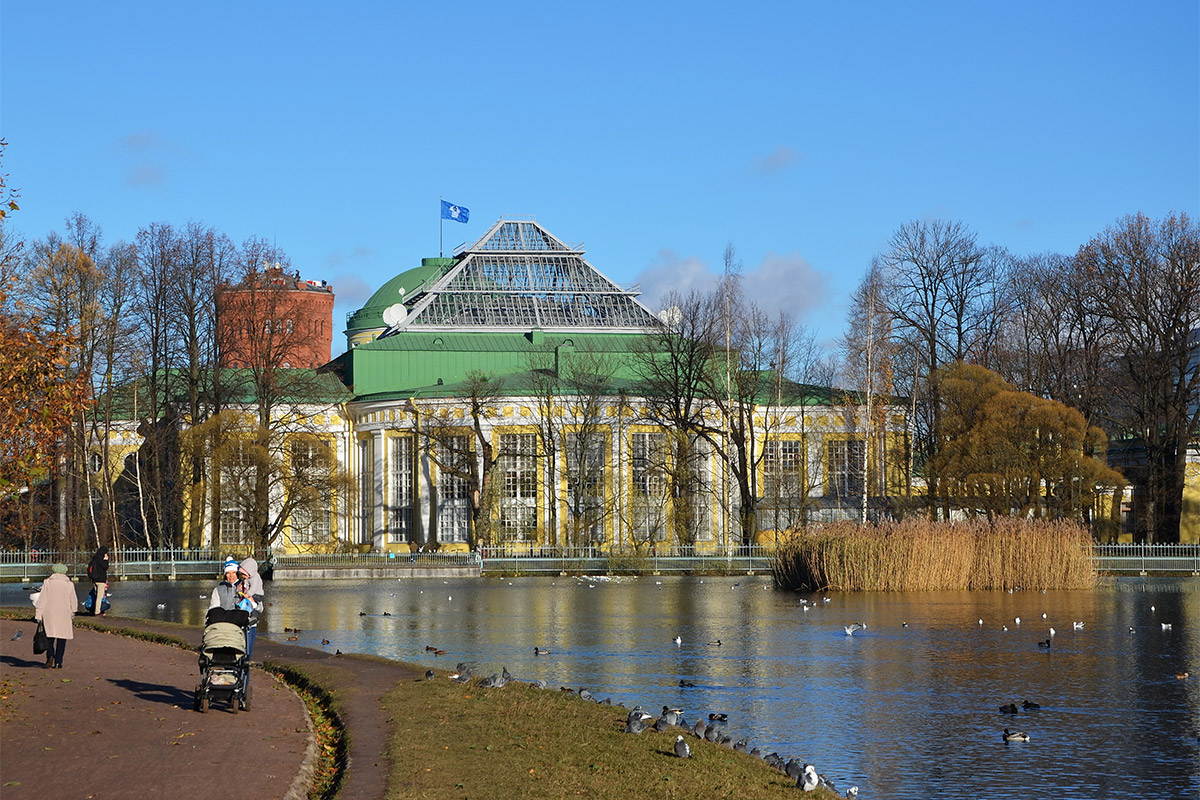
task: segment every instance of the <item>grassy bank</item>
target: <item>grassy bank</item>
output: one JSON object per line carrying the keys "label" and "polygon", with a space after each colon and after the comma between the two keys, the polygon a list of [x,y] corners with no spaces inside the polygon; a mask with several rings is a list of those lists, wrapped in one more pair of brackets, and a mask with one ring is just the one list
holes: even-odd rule
{"label": "grassy bank", "polygon": [[917,520],[878,526],[863,526],[847,523],[822,526],[794,534],[779,546],[773,570],[775,582],[779,588],[850,591],[913,591],[979,589],[1083,589],[1093,587],[1097,580],[1091,557],[1091,537],[1084,527],[1068,523],[1005,519],[990,523],[983,521],[948,524]]}
{"label": "grassy bank", "polygon": [[[625,708],[601,705],[561,691],[536,689],[516,681],[496,690],[450,681],[440,674],[435,680],[402,684],[383,698],[393,723],[389,798],[479,798],[508,799],[586,797],[595,800],[620,800],[642,796],[665,798],[831,798],[837,796],[823,790],[802,794],[793,780],[754,757],[674,729],[663,733],[624,734]],[[673,754],[674,738],[682,733],[691,747],[692,757],[682,760]]]}

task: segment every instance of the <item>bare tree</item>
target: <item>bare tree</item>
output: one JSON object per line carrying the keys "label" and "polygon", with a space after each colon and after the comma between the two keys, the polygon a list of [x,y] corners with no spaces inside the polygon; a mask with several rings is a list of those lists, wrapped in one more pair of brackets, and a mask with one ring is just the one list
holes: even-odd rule
{"label": "bare tree", "polygon": [[[237,256],[236,248],[226,236],[209,227],[190,221],[181,232],[179,243],[180,268],[175,274],[175,291],[171,294],[169,306],[174,314],[180,339],[182,400],[190,426],[202,426],[210,413],[219,412],[224,405],[223,384],[217,379],[219,363],[216,290],[229,279]],[[193,447],[187,464],[186,485],[188,522],[186,526],[189,547],[200,547],[203,540],[205,509],[211,508],[216,512],[219,501],[210,490],[204,448]]]}
{"label": "bare tree", "polygon": [[462,482],[469,502],[471,525],[467,540],[472,547],[492,547],[499,543],[491,526],[497,504],[498,490],[495,474],[502,453],[491,442],[489,419],[498,415],[497,401],[505,392],[505,380],[472,370],[467,375],[457,399],[466,405],[466,419],[461,422],[444,413],[431,415],[425,427],[426,434],[436,445],[430,449],[430,455],[439,470],[439,482],[455,480]]}
{"label": "bare tree", "polygon": [[[758,510],[762,495],[758,483],[764,451],[759,442],[770,439],[783,422],[780,414],[761,416],[756,409],[779,395],[779,377],[788,372],[794,354],[796,328],[787,314],[771,319],[743,296],[732,260],[732,248],[726,248],[726,278],[714,294],[672,298],[666,328],[649,336],[636,364],[649,419],[674,433],[671,469],[676,515],[698,508],[714,487],[704,487],[698,479],[710,452],[720,460],[733,491],[717,493],[724,514],[737,518],[738,540],[743,546],[752,544],[758,529]],[[699,520],[685,516],[684,520],[694,529]]]}
{"label": "bare tree", "polygon": [[175,230],[170,224],[154,223],[138,231],[136,244],[139,266],[134,313],[136,320],[137,349],[142,355],[142,377],[138,408],[142,445],[137,459],[136,472],[141,514],[147,527],[143,533],[148,543],[177,544],[182,524],[179,493],[172,489],[178,466],[178,370],[181,360],[177,323],[172,306],[177,277],[182,263],[181,243]]}
{"label": "bare tree", "polygon": [[[221,505],[220,518],[236,513],[247,515],[249,544],[265,548],[279,537],[295,509],[307,514],[339,478],[329,461],[311,447],[307,455],[296,452],[294,444],[310,440],[318,432],[313,420],[349,398],[331,376],[309,368],[291,367],[308,344],[308,332],[296,323],[295,290],[299,277],[288,272],[290,263],[286,253],[259,238],[247,240],[237,254],[238,283],[217,287],[217,311],[223,317],[218,346],[222,360],[218,390],[226,397],[225,410],[250,410],[255,425],[243,433],[233,460],[246,465],[239,475],[234,475],[235,491],[223,484],[218,491]],[[200,267],[211,275],[221,269],[212,260],[226,258],[224,245],[199,231]],[[222,478],[231,472],[224,460]],[[309,465],[304,470],[295,466],[300,460]],[[191,344],[199,353],[202,343]]]}
{"label": "bare tree", "polygon": [[[563,530],[565,545],[575,547],[595,544],[600,541],[614,505],[605,486],[608,447],[605,419],[615,368],[614,362],[603,353],[575,348],[574,342],[563,342],[552,347],[530,352],[529,367],[532,394],[537,410],[535,415],[549,501],[547,519],[551,531],[550,540],[557,543],[560,526]],[[566,510],[566,517],[561,524],[557,513],[560,506]]]}
{"label": "bare tree", "polygon": [[1026,391],[1056,400],[1079,410],[1091,425],[1100,418],[1110,399],[1113,380],[1111,366],[1119,352],[1113,345],[1117,339],[1111,323],[1093,312],[1088,277],[1072,258],[1048,252],[1018,260],[1007,281],[1007,292],[1012,298],[1012,311],[1006,319],[1002,357],[996,363],[996,371],[1007,380]]}
{"label": "bare tree", "polygon": [[[888,495],[887,467],[889,460],[886,419],[895,386],[896,352],[900,346],[893,334],[893,319],[887,308],[887,287],[879,261],[874,261],[852,296],[847,329],[841,343],[847,385],[854,387],[857,391],[843,394],[851,427],[863,426],[865,443],[861,453],[862,494],[860,502],[860,522],[865,523],[868,518],[869,496],[884,498]],[[873,472],[870,468],[872,453],[877,466]]]}
{"label": "bare tree", "polygon": [[906,222],[891,236],[887,250],[878,258],[887,286],[887,296],[897,338],[904,342],[914,357],[909,362],[912,372],[904,382],[910,385],[915,404],[915,455],[930,487],[931,514],[937,514],[933,502],[937,494],[938,477],[929,464],[937,449],[935,434],[939,406],[933,374],[940,365],[968,357],[977,341],[980,327],[988,324],[987,315],[978,309],[980,290],[989,280],[984,273],[985,253],[976,243],[976,236],[961,223],[935,220]]}
{"label": "bare tree", "polygon": [[[645,476],[654,476],[661,467],[671,476],[670,493],[678,524],[677,537],[683,544],[691,543],[696,537],[690,509],[711,499],[694,479],[699,473],[697,461],[704,455],[694,446],[701,431],[708,431],[712,439],[718,439],[721,429],[719,424],[705,417],[706,410],[711,408],[710,389],[715,380],[721,383],[721,393],[725,391],[723,377],[714,376],[718,343],[725,337],[721,326],[722,310],[718,296],[694,291],[685,296],[673,293],[666,298],[665,326],[646,335],[641,345],[633,352],[632,367],[644,405],[644,419],[664,430],[677,433],[670,443],[671,458],[658,465],[657,446],[644,459],[647,465]],[[650,491],[658,483],[647,483],[646,492]],[[666,536],[665,528],[661,527],[656,535]]]}
{"label": "bare tree", "polygon": [[1187,446],[1200,430],[1200,371],[1196,362],[1200,337],[1200,228],[1185,214],[1173,215],[1156,222],[1140,214],[1126,217],[1079,250],[1075,264],[1085,277],[1092,311],[1108,323],[1122,351],[1115,362],[1117,373],[1109,416],[1119,432],[1145,444],[1145,467],[1125,470],[1135,486],[1136,533],[1139,539],[1169,542],[1179,540]]}
{"label": "bare tree", "polygon": [[777,413],[786,414],[785,421],[791,435],[780,434],[776,439],[765,442],[763,475],[766,482],[762,493],[772,524],[772,529],[777,532],[806,526],[822,486],[822,475],[813,465],[821,462],[820,453],[812,450],[813,410],[816,406],[826,407],[832,404],[830,388],[834,382],[836,364],[818,345],[815,333],[803,326],[796,329],[794,355],[787,375],[777,371],[774,404]]}

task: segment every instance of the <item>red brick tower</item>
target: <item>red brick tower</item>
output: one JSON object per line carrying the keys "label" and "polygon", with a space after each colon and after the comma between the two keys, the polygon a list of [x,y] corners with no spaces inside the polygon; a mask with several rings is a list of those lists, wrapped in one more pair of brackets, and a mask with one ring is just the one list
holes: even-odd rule
{"label": "red brick tower", "polygon": [[224,284],[215,292],[219,326],[218,334],[222,367],[247,367],[268,362],[278,366],[294,368],[316,368],[328,362],[331,358],[333,295],[332,288],[324,281],[307,281],[276,266],[254,274],[236,284]]}

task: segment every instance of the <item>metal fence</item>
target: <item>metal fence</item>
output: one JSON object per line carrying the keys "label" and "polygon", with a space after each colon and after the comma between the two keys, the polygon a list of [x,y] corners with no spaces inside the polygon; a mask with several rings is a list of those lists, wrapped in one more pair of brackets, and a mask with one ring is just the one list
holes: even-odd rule
{"label": "metal fence", "polygon": [[372,569],[410,565],[426,567],[453,566],[479,566],[479,555],[473,552],[445,553],[374,553],[293,554],[273,554],[270,564],[277,569]]}
{"label": "metal fence", "polygon": [[1104,544],[1094,546],[1093,553],[1097,569],[1103,573],[1124,574],[1137,574],[1160,573],[1200,575],[1200,544]]}
{"label": "metal fence", "polygon": [[756,545],[720,554],[688,547],[674,548],[657,548],[647,551],[626,551],[595,548],[563,548],[521,547],[485,549],[482,556],[482,573],[515,574],[697,574],[746,574],[770,572],[774,558],[772,549]]}
{"label": "metal fence", "polygon": [[[227,555],[212,548],[200,549],[172,548],[142,549],[115,549],[110,552],[109,576],[118,579],[157,579],[216,578]],[[62,551],[42,549],[27,550],[0,550],[0,580],[38,580],[49,575],[51,564],[62,563],[68,566],[68,575],[86,577],[86,568],[95,551]]]}
{"label": "metal fence", "polygon": [[[658,548],[648,551],[621,551],[596,548],[557,548],[534,546],[512,546],[457,553],[417,553],[255,554],[261,566],[290,569],[364,569],[411,566],[430,567],[475,567],[485,574],[535,575],[540,574],[758,574],[772,571],[773,549],[761,546],[741,548],[725,553],[698,551],[694,548]],[[213,549],[120,549],[111,551],[109,573],[114,579],[161,579],[216,578],[227,553]],[[1177,574],[1200,575],[1200,544],[1095,544],[1093,554],[1097,571],[1111,574]],[[49,574],[51,564],[66,563],[70,575],[84,577],[92,552],[37,550],[0,550],[0,580],[38,581]]]}

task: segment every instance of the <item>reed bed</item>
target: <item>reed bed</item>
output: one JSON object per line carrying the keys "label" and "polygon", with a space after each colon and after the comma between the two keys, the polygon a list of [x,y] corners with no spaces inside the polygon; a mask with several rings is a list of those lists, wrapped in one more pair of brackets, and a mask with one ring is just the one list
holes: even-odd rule
{"label": "reed bed", "polygon": [[773,567],[775,583],[779,588],[848,591],[917,591],[977,589],[1081,589],[1094,587],[1097,578],[1091,559],[1091,536],[1083,526],[1062,521],[998,519],[953,523],[934,523],[923,519],[873,526],[837,523],[795,532],[780,544]]}

